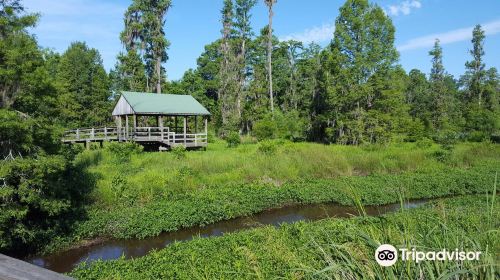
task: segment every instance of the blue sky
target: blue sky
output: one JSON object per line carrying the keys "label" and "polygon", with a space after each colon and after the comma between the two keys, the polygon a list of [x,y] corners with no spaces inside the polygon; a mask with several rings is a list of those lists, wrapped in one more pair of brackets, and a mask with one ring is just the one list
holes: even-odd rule
{"label": "blue sky", "polygon": [[[482,24],[487,34],[485,45],[487,67],[495,67],[500,69],[500,0],[378,0],[373,2],[381,6],[392,19],[396,29],[396,45],[400,51],[400,62],[407,71],[416,68],[428,73],[430,68],[430,59],[428,52],[435,38],[440,38],[444,52],[444,63],[447,71],[457,77],[464,72],[464,62],[470,58],[468,51],[471,47],[470,40],[472,27],[476,24]],[[107,71],[114,66],[116,56],[122,49],[118,36],[123,28],[123,14],[131,0],[24,0],[25,7],[31,12],[39,12],[42,16],[38,26],[33,31],[42,47],[48,47],[62,53],[72,41],[85,41],[90,46],[99,50]],[[181,78],[185,71],[196,66],[196,59],[201,53],[205,45],[220,37],[220,11],[223,0],[173,0],[173,6],[167,15],[166,34],[172,45],[168,51],[170,58],[166,65],[168,78],[172,80]],[[275,34],[281,39],[294,39],[306,42],[315,41],[324,47],[333,37],[333,23],[344,0],[278,0],[275,10],[274,25]],[[252,12],[252,23],[255,34],[267,23],[267,9],[260,0]]]}

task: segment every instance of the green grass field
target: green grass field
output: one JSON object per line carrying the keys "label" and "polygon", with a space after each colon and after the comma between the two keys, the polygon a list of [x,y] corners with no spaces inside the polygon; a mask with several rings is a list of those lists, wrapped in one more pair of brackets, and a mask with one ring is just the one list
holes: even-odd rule
{"label": "green grass field", "polygon": [[399,202],[401,198],[414,199],[485,193],[491,190],[491,185],[500,167],[500,146],[492,144],[463,144],[456,146],[454,150],[446,153],[437,146],[423,147],[410,143],[385,147],[328,146],[305,143],[284,143],[271,155],[260,152],[257,144],[247,144],[231,150],[222,143],[216,143],[206,152],[201,151],[189,152],[182,158],[172,153],[136,153],[126,162],[119,161],[108,149],[84,152],[78,160],[84,162],[98,182],[93,194],[95,202],[89,206],[87,218],[76,224],[72,234],[57,239],[45,249],[48,252],[76,244],[80,241],[101,237],[128,238],[143,238],[188,227],[208,224],[291,204],[307,204],[327,202],[334,202],[346,205],[376,205]]}
{"label": "green grass field", "polygon": [[92,197],[100,208],[113,208],[117,204],[146,204],[181,193],[187,193],[206,188],[222,188],[227,185],[248,183],[281,185],[287,182],[300,179],[329,179],[344,176],[364,176],[372,174],[395,174],[408,171],[427,170],[434,170],[446,167],[468,168],[484,161],[500,159],[500,145],[480,143],[476,144],[471,143],[457,145],[451,152],[441,149],[438,145],[424,146],[413,143],[394,144],[389,146],[368,146],[364,147],[316,144],[310,143],[277,143],[275,152],[271,154],[261,152],[258,144],[248,144],[228,149],[223,141],[208,145],[208,150],[187,152],[185,157],[177,157],[172,153],[144,153],[133,155],[129,161],[125,162],[118,160],[107,150],[98,150],[85,153],[81,156],[80,160],[88,163],[90,172],[97,178],[97,186]]}

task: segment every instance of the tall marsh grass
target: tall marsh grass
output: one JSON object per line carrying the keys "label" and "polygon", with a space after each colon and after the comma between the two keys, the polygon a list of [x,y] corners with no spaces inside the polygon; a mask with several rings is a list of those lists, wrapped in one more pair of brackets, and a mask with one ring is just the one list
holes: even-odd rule
{"label": "tall marsh grass", "polygon": [[95,200],[104,205],[112,205],[116,203],[113,192],[113,179],[117,176],[126,177],[126,188],[138,195],[138,201],[145,203],[154,200],[155,196],[168,194],[174,192],[187,192],[193,190],[238,183],[269,183],[280,185],[288,181],[303,179],[326,179],[344,176],[363,176],[373,174],[391,174],[419,170],[433,170],[444,166],[471,167],[482,161],[500,159],[500,146],[492,144],[462,144],[457,146],[445,162],[436,159],[435,152],[441,150],[437,145],[421,147],[412,143],[406,143],[389,146],[363,147],[332,145],[324,145],[309,143],[293,143],[276,141],[276,151],[271,154],[259,152],[259,144],[243,144],[235,148],[227,148],[225,143],[221,142],[210,144],[207,151],[191,151],[180,157],[173,153],[146,153],[134,154],[128,162],[118,163],[106,149],[85,152],[79,158],[90,166],[89,170],[99,178],[94,196]]}

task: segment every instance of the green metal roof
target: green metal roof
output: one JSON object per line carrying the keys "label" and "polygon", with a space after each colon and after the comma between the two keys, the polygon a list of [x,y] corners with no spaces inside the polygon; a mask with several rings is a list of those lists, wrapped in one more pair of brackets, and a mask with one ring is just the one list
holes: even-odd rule
{"label": "green metal roof", "polygon": [[162,94],[135,92],[127,92],[123,91],[122,95],[132,108],[136,114],[154,114],[177,115],[210,115],[210,112],[194,98],[190,95]]}

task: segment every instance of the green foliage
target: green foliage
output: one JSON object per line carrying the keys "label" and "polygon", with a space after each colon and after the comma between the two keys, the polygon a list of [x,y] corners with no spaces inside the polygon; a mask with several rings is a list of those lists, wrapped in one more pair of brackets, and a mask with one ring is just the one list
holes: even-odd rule
{"label": "green foliage", "polygon": [[185,147],[181,145],[182,146],[176,146],[171,149],[171,153],[173,154],[175,158],[179,160],[182,159],[186,158],[186,149]]}
{"label": "green foliage", "polygon": [[416,142],[416,147],[421,148],[430,148],[433,144],[434,143],[431,139],[427,138],[422,138]]}
{"label": "green foliage", "polygon": [[111,142],[106,145],[106,150],[109,151],[114,158],[115,162],[119,163],[123,162],[127,162],[130,161],[131,156],[142,152],[143,148],[142,146],[134,142],[127,142],[123,143],[119,142]]}
{"label": "green foliage", "polygon": [[278,128],[276,122],[270,117],[268,117],[263,119],[256,122],[255,123],[252,132],[253,134],[259,141],[267,139],[274,139],[276,136]]}
{"label": "green foliage", "polygon": [[0,185],[0,205],[2,209],[0,213],[0,251],[21,253],[28,249],[33,250],[39,249],[53,237],[68,232],[74,220],[85,201],[85,195],[90,191],[91,181],[78,167],[73,165],[61,156],[40,156],[33,159],[29,158],[6,161],[0,161],[0,178],[2,178]]}
{"label": "green foliage", "polygon": [[[267,209],[293,203],[311,203],[336,202],[345,205],[353,205],[352,192],[355,191],[363,205],[377,205],[397,202],[402,194],[408,199],[430,198],[466,194],[484,193],[490,190],[490,185],[494,178],[498,164],[494,161],[466,169],[445,167],[416,172],[406,172],[401,174],[342,177],[335,179],[305,179],[287,182],[278,186],[265,183],[243,184],[230,184],[222,186],[208,186],[195,190],[170,192],[168,196],[157,195],[153,203],[135,205],[131,207],[115,207],[113,211],[93,209],[88,220],[76,230],[79,236],[83,235],[89,238],[102,235],[123,238],[154,236],[165,231],[174,231],[182,228],[213,223],[219,221],[252,214]],[[186,179],[197,175],[193,170],[187,169],[176,173],[176,181],[184,174],[189,174]],[[137,192],[137,187],[132,188]]]}
{"label": "green foliage", "polygon": [[241,138],[238,132],[233,131],[229,133],[229,134],[226,138],[227,146],[231,148],[237,147],[241,142]]}
{"label": "green foliage", "polygon": [[263,119],[256,121],[252,130],[253,134],[259,141],[269,139],[274,139],[278,138],[290,140],[295,141],[304,140],[305,126],[303,119],[299,116],[298,112],[294,111],[284,114],[279,111],[275,111],[275,113],[266,115]]}
{"label": "green foliage", "polygon": [[[169,278],[188,279],[199,278],[222,279],[255,279],[257,275],[263,279],[365,279],[394,279],[404,275],[412,279],[424,277],[429,278],[437,278],[452,274],[465,278],[494,279],[496,271],[496,259],[495,254],[500,248],[497,229],[499,225],[500,214],[498,201],[491,204],[495,210],[489,214],[490,204],[486,203],[482,197],[466,197],[437,201],[420,208],[406,210],[380,217],[357,217],[350,219],[327,219],[315,222],[300,222],[292,224],[285,224],[278,228],[266,227],[229,234],[214,238],[197,238],[191,241],[171,244],[166,248],[132,260],[122,259],[111,261],[98,261],[89,266],[81,266],[70,274],[77,279],[105,279],[109,278],[132,279],[158,279]],[[480,261],[405,262],[399,261],[389,269],[380,266],[373,257],[373,253],[380,244],[393,244],[397,247],[436,248],[452,250],[456,248],[466,251],[482,251]],[[496,222],[488,223],[489,219]]]}
{"label": "green foliage", "polygon": [[257,147],[258,152],[259,152],[265,155],[270,156],[275,155],[277,151],[277,146],[275,141],[265,140],[266,141],[261,141],[258,145],[258,149]]}
{"label": "green foliage", "polygon": [[59,93],[59,104],[65,104],[61,109],[61,121],[68,126],[77,127],[91,127],[106,124],[109,118],[109,114],[112,104],[110,101],[110,84],[99,53],[96,49],[89,48],[85,43],[77,42],[72,44],[62,55],[58,64],[55,83]]}

